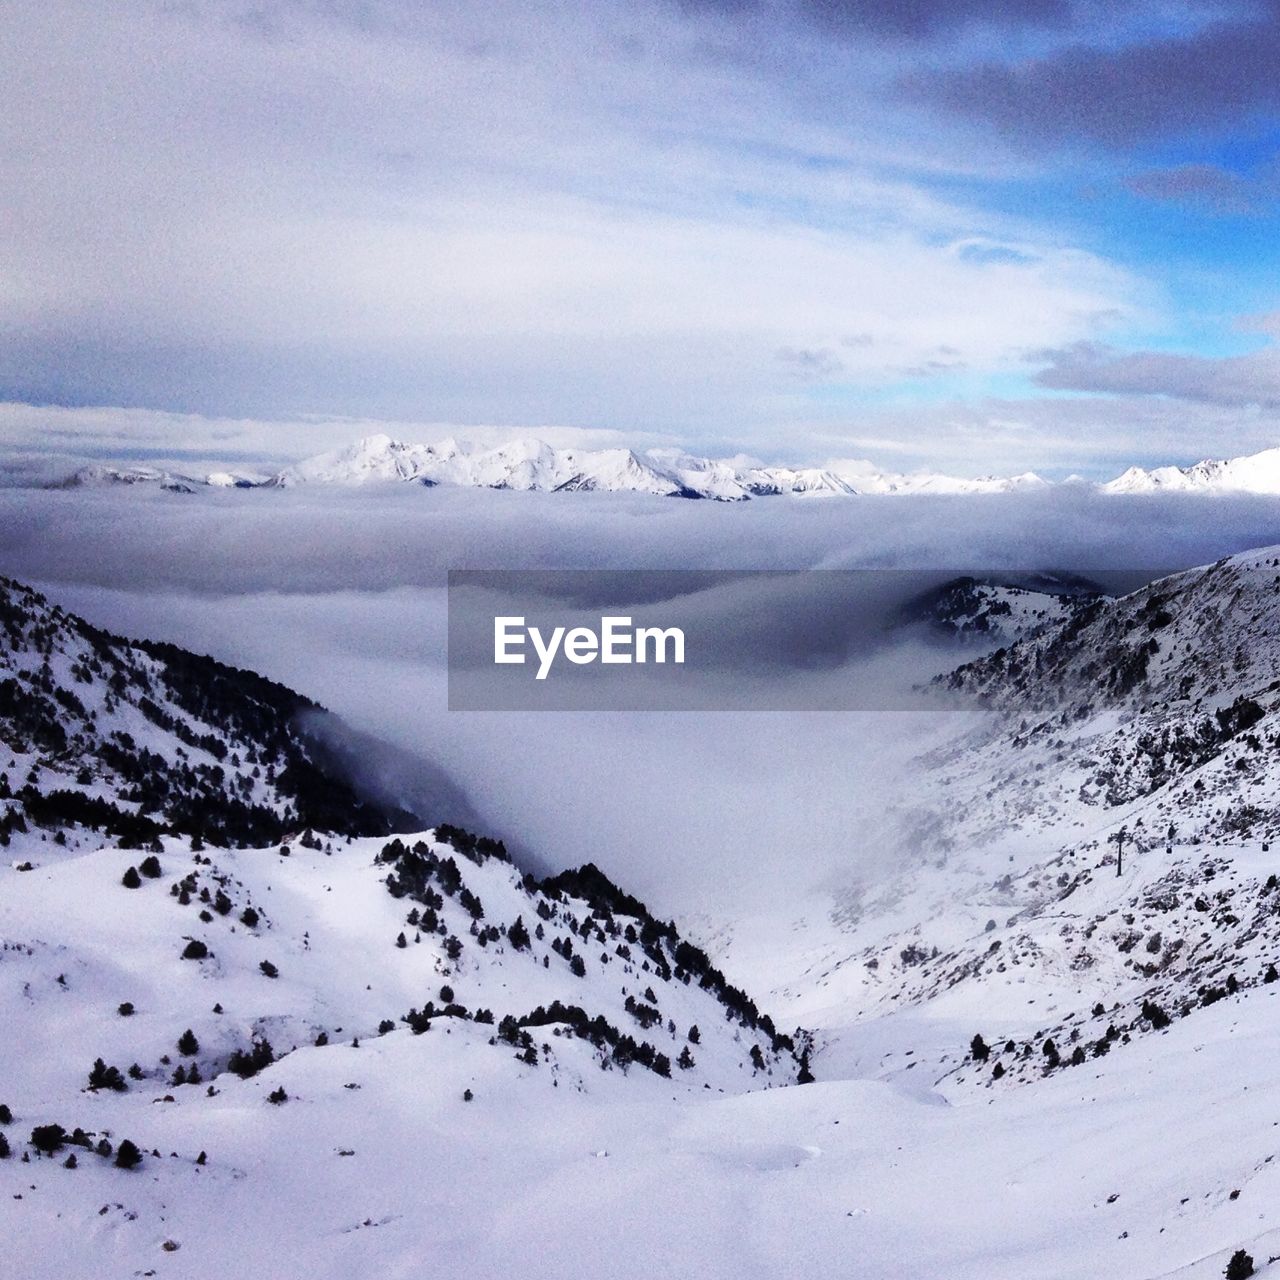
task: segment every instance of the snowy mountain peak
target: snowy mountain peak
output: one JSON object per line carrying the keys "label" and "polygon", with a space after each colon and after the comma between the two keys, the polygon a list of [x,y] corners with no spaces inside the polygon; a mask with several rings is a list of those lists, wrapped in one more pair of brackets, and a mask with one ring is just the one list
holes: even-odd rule
{"label": "snowy mountain peak", "polygon": [[1206,459],[1187,467],[1165,466],[1149,470],[1135,466],[1129,468],[1114,480],[1101,486],[1103,492],[1114,494],[1173,492],[1227,493],[1236,492],[1267,494],[1280,494],[1280,448],[1271,448],[1252,455],[1223,460]]}

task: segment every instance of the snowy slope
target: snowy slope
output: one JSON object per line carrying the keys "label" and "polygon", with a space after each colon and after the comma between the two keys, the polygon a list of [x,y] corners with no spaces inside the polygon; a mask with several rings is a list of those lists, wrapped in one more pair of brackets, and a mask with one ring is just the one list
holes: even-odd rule
{"label": "snowy slope", "polygon": [[1101,486],[1103,492],[1115,494],[1166,492],[1192,492],[1208,494],[1243,492],[1266,494],[1280,494],[1280,448],[1271,448],[1252,455],[1223,460],[1203,460],[1187,467],[1167,466],[1147,470],[1139,467],[1131,467],[1115,479]]}
{"label": "snowy slope", "polygon": [[[1004,1088],[1119,1049],[1160,1026],[1270,981],[1271,964],[1280,964],[1280,771],[1274,763],[1280,740],[1280,549],[1247,554],[1151,584],[1129,596],[1078,601],[1063,620],[1047,621],[1027,611],[1020,638],[941,681],[960,706],[978,704],[982,714],[961,714],[920,765],[912,793],[899,800],[909,856],[889,877],[847,888],[818,920],[771,945],[791,955],[773,969],[785,976],[774,991],[808,1025],[846,1028],[902,1010],[923,1011],[949,1028],[941,1041],[920,1049],[914,1064],[935,1079],[960,1079],[971,1034],[981,1031],[994,1051],[983,1070],[966,1078],[987,1084],[998,1061]],[[750,942],[726,942],[736,968],[758,981]],[[866,1070],[869,1062],[847,1039],[835,1049]],[[968,1034],[950,1028],[954,1017],[971,1019]]]}
{"label": "snowy slope", "polygon": [[6,801],[0,820],[0,843],[19,848],[27,824],[97,829],[137,843],[173,830],[230,843],[264,842],[311,825],[347,832],[405,829],[421,822],[395,805],[359,797],[324,745],[329,716],[312,702],[266,679],[163,644],[123,641],[65,612],[21,584],[0,577],[0,737],[10,753],[0,794]]}
{"label": "snowy slope", "polygon": [[[916,833],[900,865],[835,897],[780,902],[761,920],[727,922],[705,954],[592,869],[542,881],[520,874],[500,846],[444,825],[391,839],[316,834],[232,851],[161,830],[154,863],[79,824],[16,831],[0,881],[0,1100],[13,1111],[0,1170],[0,1230],[21,1244],[22,1276],[419,1275],[424,1265],[461,1277],[788,1276],[1010,1280],[1027,1275],[1220,1278],[1236,1249],[1248,1249],[1263,1273],[1280,1246],[1276,1093],[1280,1085],[1280,879],[1272,829],[1279,807],[1280,549],[1185,573],[1117,599],[962,582],[933,600],[936,620],[1006,646],[959,669],[938,693],[972,709],[945,719],[913,791],[896,798]],[[58,668],[75,620],[45,613],[21,632],[18,666]],[[31,1131],[51,1123],[112,1145],[109,1157],[75,1144],[38,1156]],[[800,1065],[780,1027],[812,1027],[814,1084],[792,1088]],[[85,1089],[97,1058],[128,1087]],[[144,1153],[135,1170],[112,1163],[125,1136]],[[719,972],[722,965],[778,1017],[777,1026]],[[33,752],[0,769],[16,793]]]}

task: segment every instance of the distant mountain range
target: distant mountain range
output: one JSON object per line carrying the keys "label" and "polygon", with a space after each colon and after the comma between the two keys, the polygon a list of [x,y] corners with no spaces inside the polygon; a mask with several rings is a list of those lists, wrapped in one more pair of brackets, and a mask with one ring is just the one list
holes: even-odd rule
{"label": "distant mountain range", "polygon": [[[582,449],[558,448],[535,438],[521,438],[494,447],[450,439],[427,444],[407,443],[379,433],[300,462],[271,475],[217,471],[199,477],[145,466],[91,465],[78,470],[52,487],[154,485],[175,492],[195,492],[204,488],[292,488],[309,485],[359,486],[392,482],[546,492],[634,492],[658,496],[735,501],[772,496],[826,497],[865,495],[979,494],[1048,489],[1055,484],[1031,472],[1005,477],[962,478],[933,472],[892,473],[864,461],[843,461],[819,467],[766,466],[744,458],[714,459],[685,454],[677,450]],[[1115,479],[1092,487],[1107,495],[1175,492],[1280,494],[1280,447],[1245,457],[1202,461],[1187,467],[1130,468]],[[1087,485],[1075,476],[1061,484]]]}

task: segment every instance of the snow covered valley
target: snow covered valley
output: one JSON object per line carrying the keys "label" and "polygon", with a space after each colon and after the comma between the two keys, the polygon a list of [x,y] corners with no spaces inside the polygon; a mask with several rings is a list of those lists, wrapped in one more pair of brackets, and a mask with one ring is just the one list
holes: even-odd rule
{"label": "snow covered valley", "polygon": [[[414,686],[405,675],[439,640],[393,592],[365,622],[388,640],[375,659],[357,654],[349,599],[261,598],[274,623],[253,633],[235,596],[115,593],[62,580],[50,593],[113,629],[183,643],[130,645],[9,584],[0,647],[4,852],[0,875],[0,1085],[4,1238],[21,1275],[531,1276],[1218,1277],[1243,1249],[1262,1275],[1279,1249],[1274,1182],[1280,1145],[1279,847],[1280,550],[1255,551],[1112,599],[964,588],[935,696],[957,711],[941,717],[784,717],[730,717],[714,738],[671,721],[493,719],[451,731],[429,703],[438,666]],[[326,747],[313,697],[409,746],[430,742],[468,792],[481,840],[429,810],[443,793],[379,793]],[[187,653],[201,648],[266,671],[271,681]],[[611,803],[600,779],[641,769]],[[306,636],[325,660],[294,668]]]}

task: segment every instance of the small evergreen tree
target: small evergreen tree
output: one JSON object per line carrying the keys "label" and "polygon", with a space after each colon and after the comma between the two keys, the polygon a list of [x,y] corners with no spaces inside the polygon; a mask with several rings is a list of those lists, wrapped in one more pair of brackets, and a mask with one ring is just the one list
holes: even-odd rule
{"label": "small evergreen tree", "polygon": [[11,1149],[7,1137],[2,1133],[0,1133],[0,1159],[8,1159],[11,1154]]}
{"label": "small evergreen tree", "polygon": [[108,1089],[119,1092],[125,1091],[127,1086],[118,1068],[114,1066],[108,1067],[102,1058],[97,1058],[94,1063],[88,1077],[88,1090],[95,1091],[102,1089]]}
{"label": "small evergreen tree", "polygon": [[126,1017],[132,1016],[135,1010],[132,1002],[124,1001],[118,1007],[117,1012],[119,1016]]}
{"label": "small evergreen tree", "polygon": [[195,1056],[199,1051],[199,1043],[193,1031],[189,1027],[180,1037],[177,1042],[178,1052],[186,1056]]}
{"label": "small evergreen tree", "polygon": [[143,875],[149,878],[159,878],[162,874],[162,869],[157,857],[153,853],[143,860],[139,865],[139,869]]}
{"label": "small evergreen tree", "polygon": [[49,1124],[34,1127],[30,1136],[30,1145],[43,1155],[51,1155],[61,1149],[65,1143],[67,1135],[62,1126],[58,1124]]}
{"label": "small evergreen tree", "polygon": [[971,1056],[975,1061],[984,1062],[988,1060],[990,1053],[990,1049],[983,1038],[981,1034],[975,1034],[971,1042],[970,1049]]}
{"label": "small evergreen tree", "polygon": [[208,957],[208,949],[205,943],[196,939],[190,939],[181,954],[181,959],[192,960],[201,960]]}
{"label": "small evergreen tree", "polygon": [[122,878],[121,884],[128,889],[137,889],[141,887],[141,880],[137,868],[131,865],[127,869]]}
{"label": "small evergreen tree", "polygon": [[12,1123],[13,1119],[12,1113],[8,1104],[0,1104],[0,1125],[8,1125]]}
{"label": "small evergreen tree", "polygon": [[1225,1272],[1225,1280],[1247,1280],[1255,1274],[1255,1267],[1253,1258],[1244,1249],[1238,1249],[1232,1256],[1227,1265]]}
{"label": "small evergreen tree", "polygon": [[133,1169],[142,1162],[142,1155],[138,1147],[128,1138],[122,1140],[116,1153],[115,1166],[124,1169]]}
{"label": "small evergreen tree", "polygon": [[264,959],[260,962],[259,969],[262,974],[269,978],[274,978],[278,977],[278,970],[272,962]]}
{"label": "small evergreen tree", "polygon": [[259,923],[259,913],[251,906],[246,906],[242,912],[239,920],[248,928],[256,928]]}

